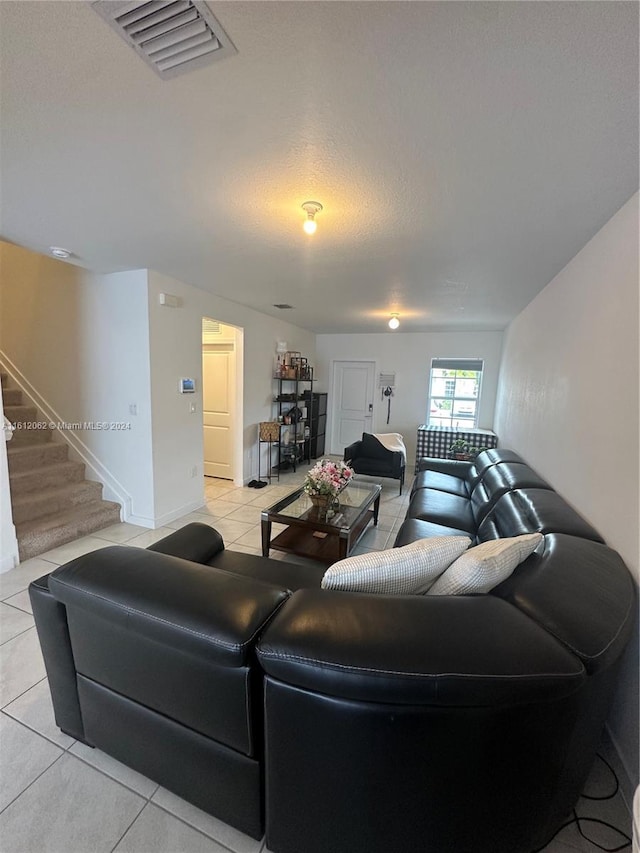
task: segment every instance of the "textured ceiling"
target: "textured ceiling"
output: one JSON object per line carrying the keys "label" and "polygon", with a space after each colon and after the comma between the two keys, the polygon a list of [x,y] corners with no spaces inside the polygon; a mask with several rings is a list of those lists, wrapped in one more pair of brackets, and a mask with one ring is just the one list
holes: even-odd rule
{"label": "textured ceiling", "polygon": [[[638,188],[638,4],[628,2],[210,2],[239,54],[171,81],[161,81],[85,2],[0,2],[1,113],[1,237],[42,252],[51,244],[73,249],[82,265],[99,272],[148,267],[320,333],[381,331],[391,310],[401,313],[401,332],[434,329],[495,329],[504,327]],[[301,202],[315,198],[324,205],[314,237],[303,234]],[[295,309],[282,314],[272,303],[290,303]]]}

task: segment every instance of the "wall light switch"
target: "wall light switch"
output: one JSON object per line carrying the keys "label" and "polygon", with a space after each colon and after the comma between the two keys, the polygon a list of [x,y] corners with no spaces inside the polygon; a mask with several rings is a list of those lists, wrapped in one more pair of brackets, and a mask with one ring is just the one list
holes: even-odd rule
{"label": "wall light switch", "polygon": [[196,413],[197,411],[197,407],[195,402],[191,402],[189,407],[189,411],[192,413]]}

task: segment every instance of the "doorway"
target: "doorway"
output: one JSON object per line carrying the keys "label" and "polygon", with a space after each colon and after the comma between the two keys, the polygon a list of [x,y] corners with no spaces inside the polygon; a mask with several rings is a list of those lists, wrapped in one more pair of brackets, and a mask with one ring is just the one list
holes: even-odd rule
{"label": "doorway", "polygon": [[242,330],[210,318],[203,318],[202,328],[203,404],[203,434],[204,456],[203,468],[205,476],[220,478],[242,484],[242,370],[241,366],[242,340]]}
{"label": "doorway", "polygon": [[373,401],[376,366],[375,361],[334,361],[332,368],[332,386],[331,453],[342,455],[344,448],[362,437],[362,432],[372,432],[373,414]]}

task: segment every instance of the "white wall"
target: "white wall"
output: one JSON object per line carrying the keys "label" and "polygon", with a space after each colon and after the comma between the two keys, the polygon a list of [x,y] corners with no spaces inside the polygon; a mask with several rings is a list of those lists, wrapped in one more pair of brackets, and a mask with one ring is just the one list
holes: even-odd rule
{"label": "white wall", "polygon": [[[122,502],[130,519],[148,525],[153,517],[147,299],[145,271],[137,271],[100,276],[8,243],[0,243],[0,355],[13,375],[50,421],[67,423],[110,422],[131,423],[131,430],[63,430],[56,440],[69,439],[73,456],[87,462],[87,477],[105,482],[104,496]],[[138,403],[138,417],[130,417],[129,404]]]}
{"label": "white wall", "polygon": [[[397,432],[403,434],[407,450],[408,466],[412,468],[415,461],[417,428],[426,421],[431,358],[440,357],[478,357],[484,359],[485,364],[479,412],[479,427],[492,429],[499,366],[503,332],[454,332],[406,333],[389,331],[384,333],[345,335],[318,335],[316,341],[318,355],[316,372],[320,379],[319,388],[330,391],[332,360],[374,360],[377,365],[376,372],[396,373],[395,395],[391,399],[391,418],[387,426],[387,400],[382,401],[380,391],[376,386],[374,394],[374,409],[373,432]],[[331,413],[332,401],[329,397],[328,404]]]}
{"label": "white wall", "polygon": [[[516,450],[601,532],[608,544],[619,552],[638,581],[640,567],[639,544],[638,303],[638,198],[637,193],[593,238],[509,326],[505,338],[495,422],[502,445]],[[629,652],[609,727],[633,782],[638,783],[638,640]]]}
{"label": "white wall", "polygon": [[[277,340],[287,341],[290,349],[301,351],[313,365],[315,357],[315,334],[157,273],[150,271],[148,303],[150,326],[151,377],[153,424],[154,495],[156,526],[202,504],[203,441],[202,432],[202,317],[208,317],[243,330],[244,346],[238,368],[243,370],[243,477],[244,483],[257,476],[258,422],[273,418],[273,364]],[[178,393],[179,377],[196,377],[197,393],[186,398]],[[162,291],[179,296],[181,303],[179,308],[160,307],[158,297]],[[195,415],[188,412],[191,400],[198,406]],[[190,471],[196,465],[199,475],[192,479]]]}
{"label": "white wall", "polygon": [[[6,449],[7,439],[11,440],[11,430],[5,430],[3,425],[0,431],[0,573],[14,568],[18,563],[18,548],[15,528],[12,518],[12,512],[9,487],[7,453]],[[0,385],[0,414],[3,410],[2,389]]]}

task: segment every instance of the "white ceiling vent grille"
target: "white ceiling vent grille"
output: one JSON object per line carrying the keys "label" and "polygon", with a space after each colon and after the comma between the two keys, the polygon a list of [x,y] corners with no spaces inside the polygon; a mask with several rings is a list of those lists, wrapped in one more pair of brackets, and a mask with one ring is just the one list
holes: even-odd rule
{"label": "white ceiling vent grille", "polygon": [[205,2],[194,0],[150,0],[146,2],[115,2],[111,0],[97,0],[91,5],[144,60],[164,80],[201,67],[213,61],[238,52]]}

